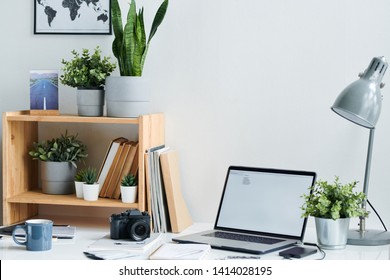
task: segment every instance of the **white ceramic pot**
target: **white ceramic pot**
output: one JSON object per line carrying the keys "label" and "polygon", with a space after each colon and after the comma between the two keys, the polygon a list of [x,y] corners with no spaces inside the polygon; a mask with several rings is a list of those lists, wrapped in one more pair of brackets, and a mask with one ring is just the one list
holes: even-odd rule
{"label": "white ceramic pot", "polygon": [[123,203],[134,203],[136,202],[137,194],[137,186],[121,186],[121,198]]}
{"label": "white ceramic pot", "polygon": [[77,181],[73,182],[75,183],[75,187],[76,195],[77,198],[83,198],[83,186],[84,182]]}
{"label": "white ceramic pot", "polygon": [[105,92],[107,108],[107,117],[138,117],[142,115],[150,113],[150,85],[147,79],[143,77],[123,76],[110,76],[106,78],[105,85]]}
{"label": "white ceramic pot", "polygon": [[98,183],[94,184],[85,184],[84,182],[83,187],[83,192],[84,200],[89,201],[94,201],[98,200],[99,190],[99,185]]}

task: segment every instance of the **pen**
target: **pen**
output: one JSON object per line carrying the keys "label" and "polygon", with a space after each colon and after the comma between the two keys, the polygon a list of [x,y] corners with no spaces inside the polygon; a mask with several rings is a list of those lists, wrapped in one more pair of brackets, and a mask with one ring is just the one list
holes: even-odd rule
{"label": "pen", "polygon": [[132,242],[114,242],[115,245],[132,245],[136,244],[137,245],[141,244],[145,244],[144,240],[143,242],[134,242],[136,243]]}
{"label": "pen", "polygon": [[191,250],[193,251],[184,252],[180,254],[174,256],[174,258],[180,258],[182,257],[191,255],[203,252],[203,250]]}

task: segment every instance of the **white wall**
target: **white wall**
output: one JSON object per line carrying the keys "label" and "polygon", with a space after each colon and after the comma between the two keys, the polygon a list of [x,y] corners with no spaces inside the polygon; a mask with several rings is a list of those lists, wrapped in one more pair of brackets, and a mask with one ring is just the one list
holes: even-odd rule
{"label": "white wall", "polygon": [[[359,72],[364,71],[374,56],[384,56],[390,59],[390,34],[388,30],[390,19],[386,13],[390,8],[390,2],[385,0],[321,0],[277,0],[273,1],[251,0],[171,0],[167,16],[152,42],[143,73],[154,81],[153,109],[166,114],[166,143],[180,152],[182,184],[183,192],[195,221],[213,221],[217,208],[227,167],[231,164],[268,167],[312,170],[317,172],[319,178],[330,180],[338,174],[342,181],[363,180],[368,136],[368,130],[352,124],[332,113],[330,108],[338,94],[345,86],[356,79]],[[3,13],[0,50],[1,60],[1,111],[28,109],[29,104],[28,73],[29,69],[47,69],[60,68],[60,58],[68,57],[71,49],[92,48],[99,44],[107,55],[111,55],[112,36],[68,36],[32,34],[33,4],[22,1],[8,1],[6,11],[18,11],[18,18],[14,12]],[[387,180],[390,152],[390,86],[383,88],[383,109],[376,131],[369,198],[390,227],[390,189]],[[74,89],[61,86],[61,112],[76,112]],[[148,25],[159,2],[144,1]],[[372,215],[368,223],[378,225],[377,219]],[[388,72],[383,81],[388,83],[390,76]],[[127,1],[122,0],[123,8]]]}

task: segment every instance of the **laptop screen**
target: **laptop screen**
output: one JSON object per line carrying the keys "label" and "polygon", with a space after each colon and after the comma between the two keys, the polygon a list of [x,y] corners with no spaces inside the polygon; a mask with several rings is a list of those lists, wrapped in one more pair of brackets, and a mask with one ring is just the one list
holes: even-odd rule
{"label": "laptop screen", "polygon": [[220,228],[274,234],[292,237],[303,237],[306,219],[301,218],[302,212],[301,207],[304,202],[302,195],[309,193],[309,189],[314,183],[316,174],[313,172],[281,170],[244,167],[230,167],[228,172],[215,227]]}

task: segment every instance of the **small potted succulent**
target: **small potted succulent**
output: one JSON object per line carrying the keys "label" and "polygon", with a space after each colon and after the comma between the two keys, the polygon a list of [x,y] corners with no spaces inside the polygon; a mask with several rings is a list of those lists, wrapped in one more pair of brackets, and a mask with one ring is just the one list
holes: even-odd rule
{"label": "small potted succulent", "polygon": [[303,217],[311,216],[315,218],[317,237],[319,245],[325,249],[341,249],[345,248],[347,241],[350,218],[362,216],[368,216],[368,212],[361,206],[366,196],[363,192],[355,192],[354,190],[357,185],[357,180],[346,184],[342,184],[336,175],[333,184],[323,180],[317,181],[315,185],[310,189],[311,193],[302,195],[305,201],[301,209],[303,210]]}
{"label": "small potted succulent", "polygon": [[75,185],[76,197],[79,198],[83,198],[83,184],[85,183],[84,179],[85,173],[85,169],[82,169],[78,170],[75,176]]}
{"label": "small potted succulent", "polygon": [[121,187],[120,185],[121,191],[121,198],[123,203],[133,203],[136,201],[137,193],[137,179],[134,175],[130,174],[126,174],[121,181]]}
{"label": "small potted succulent", "polygon": [[74,192],[74,179],[77,168],[77,162],[87,157],[87,148],[85,144],[77,138],[77,135],[68,135],[67,131],[59,137],[41,142],[34,142],[33,147],[28,154],[35,160],[39,160],[41,169],[41,183],[43,192],[49,194],[70,194]]}
{"label": "small potted succulent", "polygon": [[104,100],[104,91],[105,79],[114,71],[116,64],[111,62],[109,57],[101,57],[101,50],[98,45],[92,54],[88,49],[83,49],[81,55],[75,50],[72,51],[73,58],[68,61],[64,59],[60,62],[64,65],[63,70],[63,74],[59,77],[62,84],[72,87],[77,88],[77,94],[78,114],[81,116],[103,116]]}
{"label": "small potted succulent", "polygon": [[83,187],[83,194],[84,200],[90,201],[94,201],[98,200],[99,190],[99,183],[97,183],[97,177],[98,173],[96,169],[92,167],[89,167],[83,170],[83,182],[84,180]]}

